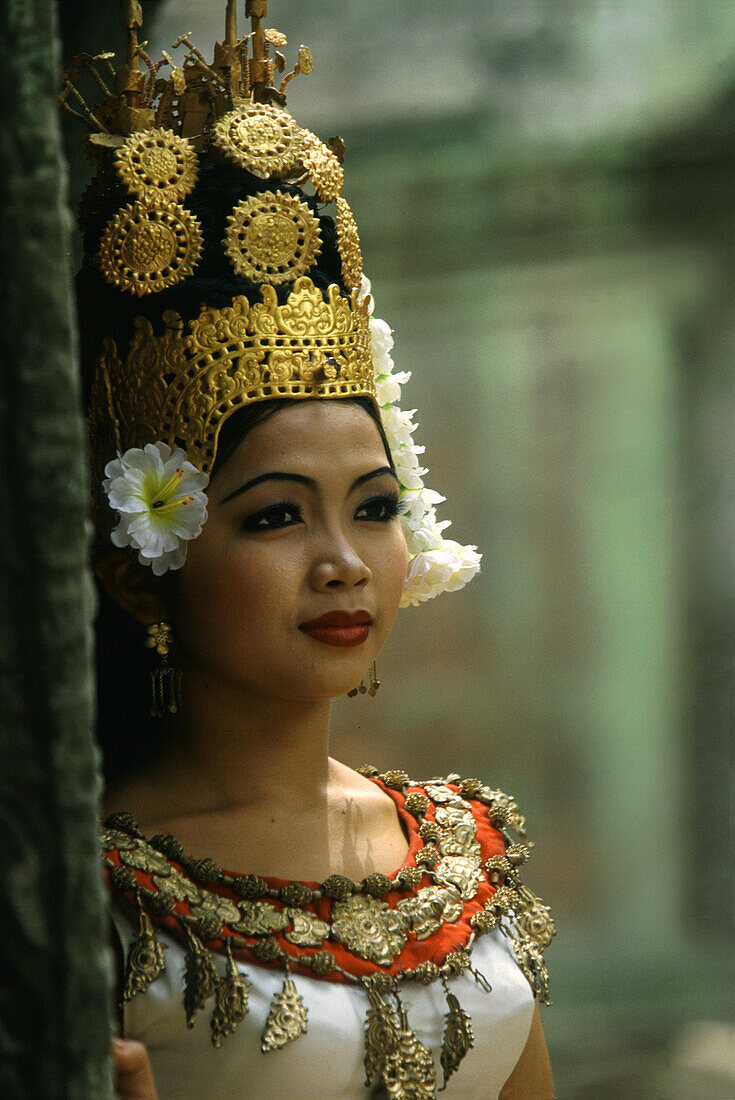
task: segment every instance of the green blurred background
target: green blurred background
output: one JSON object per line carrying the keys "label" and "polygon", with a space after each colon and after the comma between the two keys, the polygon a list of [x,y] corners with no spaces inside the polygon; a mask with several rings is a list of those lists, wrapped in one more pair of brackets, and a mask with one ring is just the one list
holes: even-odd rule
{"label": "green blurred background", "polygon": [[[376,699],[341,700],[335,707],[333,752],[348,762],[407,768],[417,779],[454,770],[479,777],[516,795],[537,845],[526,879],[553,907],[559,934],[548,953],[554,1006],[544,1014],[560,1098],[735,1098],[733,679],[735,507],[735,0],[371,0],[271,0],[269,23],[289,36],[289,62],[303,40],[314,52],[315,72],[290,84],[289,107],[303,126],[347,141],[345,193],[357,217],[377,313],[395,327],[397,368],[414,371],[404,402],[417,409],[430,484],[445,494],[454,537],[477,544],[485,555],[482,575],[461,593],[404,612],[378,668],[383,685]],[[162,0],[144,5],[153,56],[187,29],[206,56],[222,33],[224,2]],[[61,5],[66,52],[122,47],[112,5]],[[76,132],[72,149],[75,193],[84,185]]]}

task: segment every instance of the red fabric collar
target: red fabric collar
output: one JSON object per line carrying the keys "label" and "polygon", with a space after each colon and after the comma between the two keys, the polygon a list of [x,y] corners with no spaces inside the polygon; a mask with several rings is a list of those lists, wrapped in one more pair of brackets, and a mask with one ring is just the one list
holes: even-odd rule
{"label": "red fabric collar", "polygon": [[[474,819],[481,858],[479,881],[473,896],[462,902],[461,914],[421,939],[413,929],[407,933],[404,946],[389,967],[361,957],[330,935],[320,947],[298,947],[285,938],[285,932],[275,932],[273,936],[281,950],[288,955],[294,970],[314,975],[303,961],[305,956],[327,950],[336,958],[338,965],[355,979],[378,973],[394,975],[428,961],[441,966],[450,954],[466,947],[472,934],[471,919],[495,893],[496,887],[490,882],[484,866],[486,859],[505,854],[504,837],[491,822],[488,806],[479,800],[465,798],[465,806]],[[154,923],[166,929],[179,939],[186,941],[188,922],[182,918],[197,916],[198,906],[187,900],[178,900],[169,916],[156,916],[154,907],[146,904],[147,891],[157,894],[167,878],[130,862],[145,863],[145,852],[153,851],[144,841],[136,840],[137,854],[124,846],[132,840],[108,833],[103,873],[113,895],[124,897],[134,908],[138,892],[143,891],[143,905]],[[436,813],[442,807],[427,794],[432,784],[409,784],[404,791],[391,789],[376,777],[375,782],[392,798],[409,837],[409,848],[401,869],[417,867],[416,857],[425,846],[416,817],[406,809],[406,798],[412,794],[427,795],[430,804],[421,820],[436,823]],[[261,937],[248,936],[232,930],[225,919],[220,935],[206,942],[207,949],[220,953],[226,952],[229,939],[234,956],[249,963],[266,965],[253,954],[252,948]],[[216,912],[219,897],[235,904],[242,904],[242,898],[224,883],[213,883],[205,887],[195,885],[178,862],[166,859],[171,872],[183,874],[201,895],[210,896],[206,906]],[[394,910],[404,900],[435,884],[430,871],[421,866],[422,878],[416,887],[409,889],[395,885],[378,900]],[[304,911],[329,924],[334,903],[326,896],[300,906]],[[114,868],[124,866],[135,876],[135,886],[128,889],[116,889]],[[265,877],[261,880],[276,891],[290,884],[287,880]],[[284,907],[281,901],[266,896],[258,899],[278,910]],[[459,785],[451,783],[441,786],[459,798]],[[338,971],[323,976],[328,980],[346,980]],[[318,890],[320,883],[304,882],[296,885]],[[234,946],[237,939],[247,942],[245,947]],[[154,851],[152,856],[157,860],[164,858]],[[283,968],[282,959],[273,965]]]}

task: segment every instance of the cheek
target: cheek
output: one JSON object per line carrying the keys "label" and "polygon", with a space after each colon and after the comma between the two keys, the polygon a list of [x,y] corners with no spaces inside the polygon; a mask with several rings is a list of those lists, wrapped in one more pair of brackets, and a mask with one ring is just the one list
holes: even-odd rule
{"label": "cheek", "polygon": [[211,654],[228,649],[239,649],[241,644],[268,630],[268,626],[279,619],[278,586],[273,586],[273,569],[259,556],[224,551],[217,553],[214,547],[212,553],[193,553],[181,571],[180,597],[177,616],[180,639],[192,653],[206,649]]}
{"label": "cheek", "polygon": [[397,608],[404,588],[408,561],[408,553],[404,536],[401,528],[397,527],[393,544],[391,549],[378,573],[384,592],[386,603],[394,605],[394,615]]}

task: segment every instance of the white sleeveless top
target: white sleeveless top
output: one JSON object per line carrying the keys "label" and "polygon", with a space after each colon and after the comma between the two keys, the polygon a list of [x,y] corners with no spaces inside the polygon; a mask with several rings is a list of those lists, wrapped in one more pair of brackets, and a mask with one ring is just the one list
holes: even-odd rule
{"label": "white sleeveless top", "polygon": [[[160,1100],[367,1100],[377,1094],[366,1088],[363,1063],[366,998],[363,989],[298,974],[294,981],[308,1009],[308,1032],[278,1051],[262,1054],[259,1041],[273,995],[281,988],[283,973],[254,965],[237,964],[251,983],[248,1013],[234,1034],[227,1037],[219,1049],[213,1048],[207,1014],[199,1013],[191,1030],[187,1030],[181,994],[184,976],[184,950],[169,934],[159,930],[158,941],[165,946],[166,971],[144,992],[126,1004],[124,1011],[124,1037],[143,1041],[148,1048]],[[450,986],[472,1021],[475,1043],[442,1095],[457,1100],[495,1100],[515,1066],[528,1039],[533,1013],[533,995],[504,936],[496,930],[479,939],[472,953],[473,966],[489,980],[493,991],[485,992],[468,972],[451,980]],[[400,992],[412,1029],[436,1057],[441,1047],[447,1004],[440,985],[424,986],[405,982]],[[113,908],[113,920],[125,953],[138,925],[134,912],[117,901]],[[441,1086],[442,1072],[437,1060],[438,1081]]]}

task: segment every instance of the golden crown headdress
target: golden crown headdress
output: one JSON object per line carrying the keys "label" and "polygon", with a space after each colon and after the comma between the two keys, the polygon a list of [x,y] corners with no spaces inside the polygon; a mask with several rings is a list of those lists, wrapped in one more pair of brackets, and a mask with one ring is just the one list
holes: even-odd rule
{"label": "golden crown headdress", "polygon": [[[143,16],[138,0],[124,0],[123,9],[128,42],[126,62],[116,70],[110,54],[76,57],[64,74],[63,107],[90,125],[89,148],[97,173],[82,202],[81,214],[90,264],[117,294],[109,313],[119,312],[121,297],[141,303],[127,339],[102,330],[98,335],[97,364],[88,404],[92,441],[100,465],[113,454],[157,440],[181,448],[200,471],[212,468],[220,424],[241,405],[274,397],[375,397],[366,301],[357,301],[363,266],[357,231],[350,207],[342,195],[344,146],[339,138],[327,145],[298,125],[286,108],[285,89],[295,75],[312,71],[311,52],[302,45],[295,68],[274,84],[276,74],[283,74],[285,36],[264,26],[268,0],[245,0],[251,31],[238,38],[235,0],[227,1],[224,41],[216,43],[211,64],[184,34],[173,45],[187,49],[181,66],[167,53],[155,64],[139,39]],[[167,300],[206,273],[214,255],[246,289],[218,308],[208,302],[186,318]],[[231,204],[223,225],[197,215],[197,192],[211,173],[241,180],[241,198]],[[320,205],[335,205],[337,266],[331,283],[318,268],[320,258],[327,260]],[[88,70],[103,93],[102,103],[90,109],[76,85],[82,70]],[[157,297],[162,309],[150,308]]]}
{"label": "golden crown headdress", "polygon": [[[97,534],[129,547],[158,574],[183,565],[188,540],[197,536],[206,517],[206,488],[223,422],[242,405],[274,398],[370,398],[379,412],[405,504],[401,519],[410,559],[403,604],[416,603],[462,587],[480,568],[476,549],[446,538],[434,507],[442,498],[424,485],[412,414],[399,409],[400,387],[409,375],[393,372],[391,328],[370,314],[372,307],[354,217],[342,194],[344,145],[339,137],[326,144],[297,124],[286,108],[285,89],[294,76],[312,70],[311,53],[302,45],[295,68],[285,75],[284,36],[264,26],[268,0],[245,0],[252,30],[239,39],[234,0],[227,0],[225,35],[210,64],[185,34],[173,46],[187,49],[180,67],[167,52],[154,64],[138,37],[143,21],[139,0],[122,0],[128,45],[126,62],[116,71],[110,54],[77,57],[64,73],[63,106],[90,125],[89,150],[98,172],[80,205],[87,254],[80,277],[82,336],[86,362],[95,361],[88,410]],[[102,103],[89,109],[76,85],[82,70],[88,70],[103,93]],[[103,467],[106,501],[102,508],[99,487]],[[324,205],[334,206],[334,218],[322,216]],[[118,527],[111,531],[111,511],[119,513]]]}

